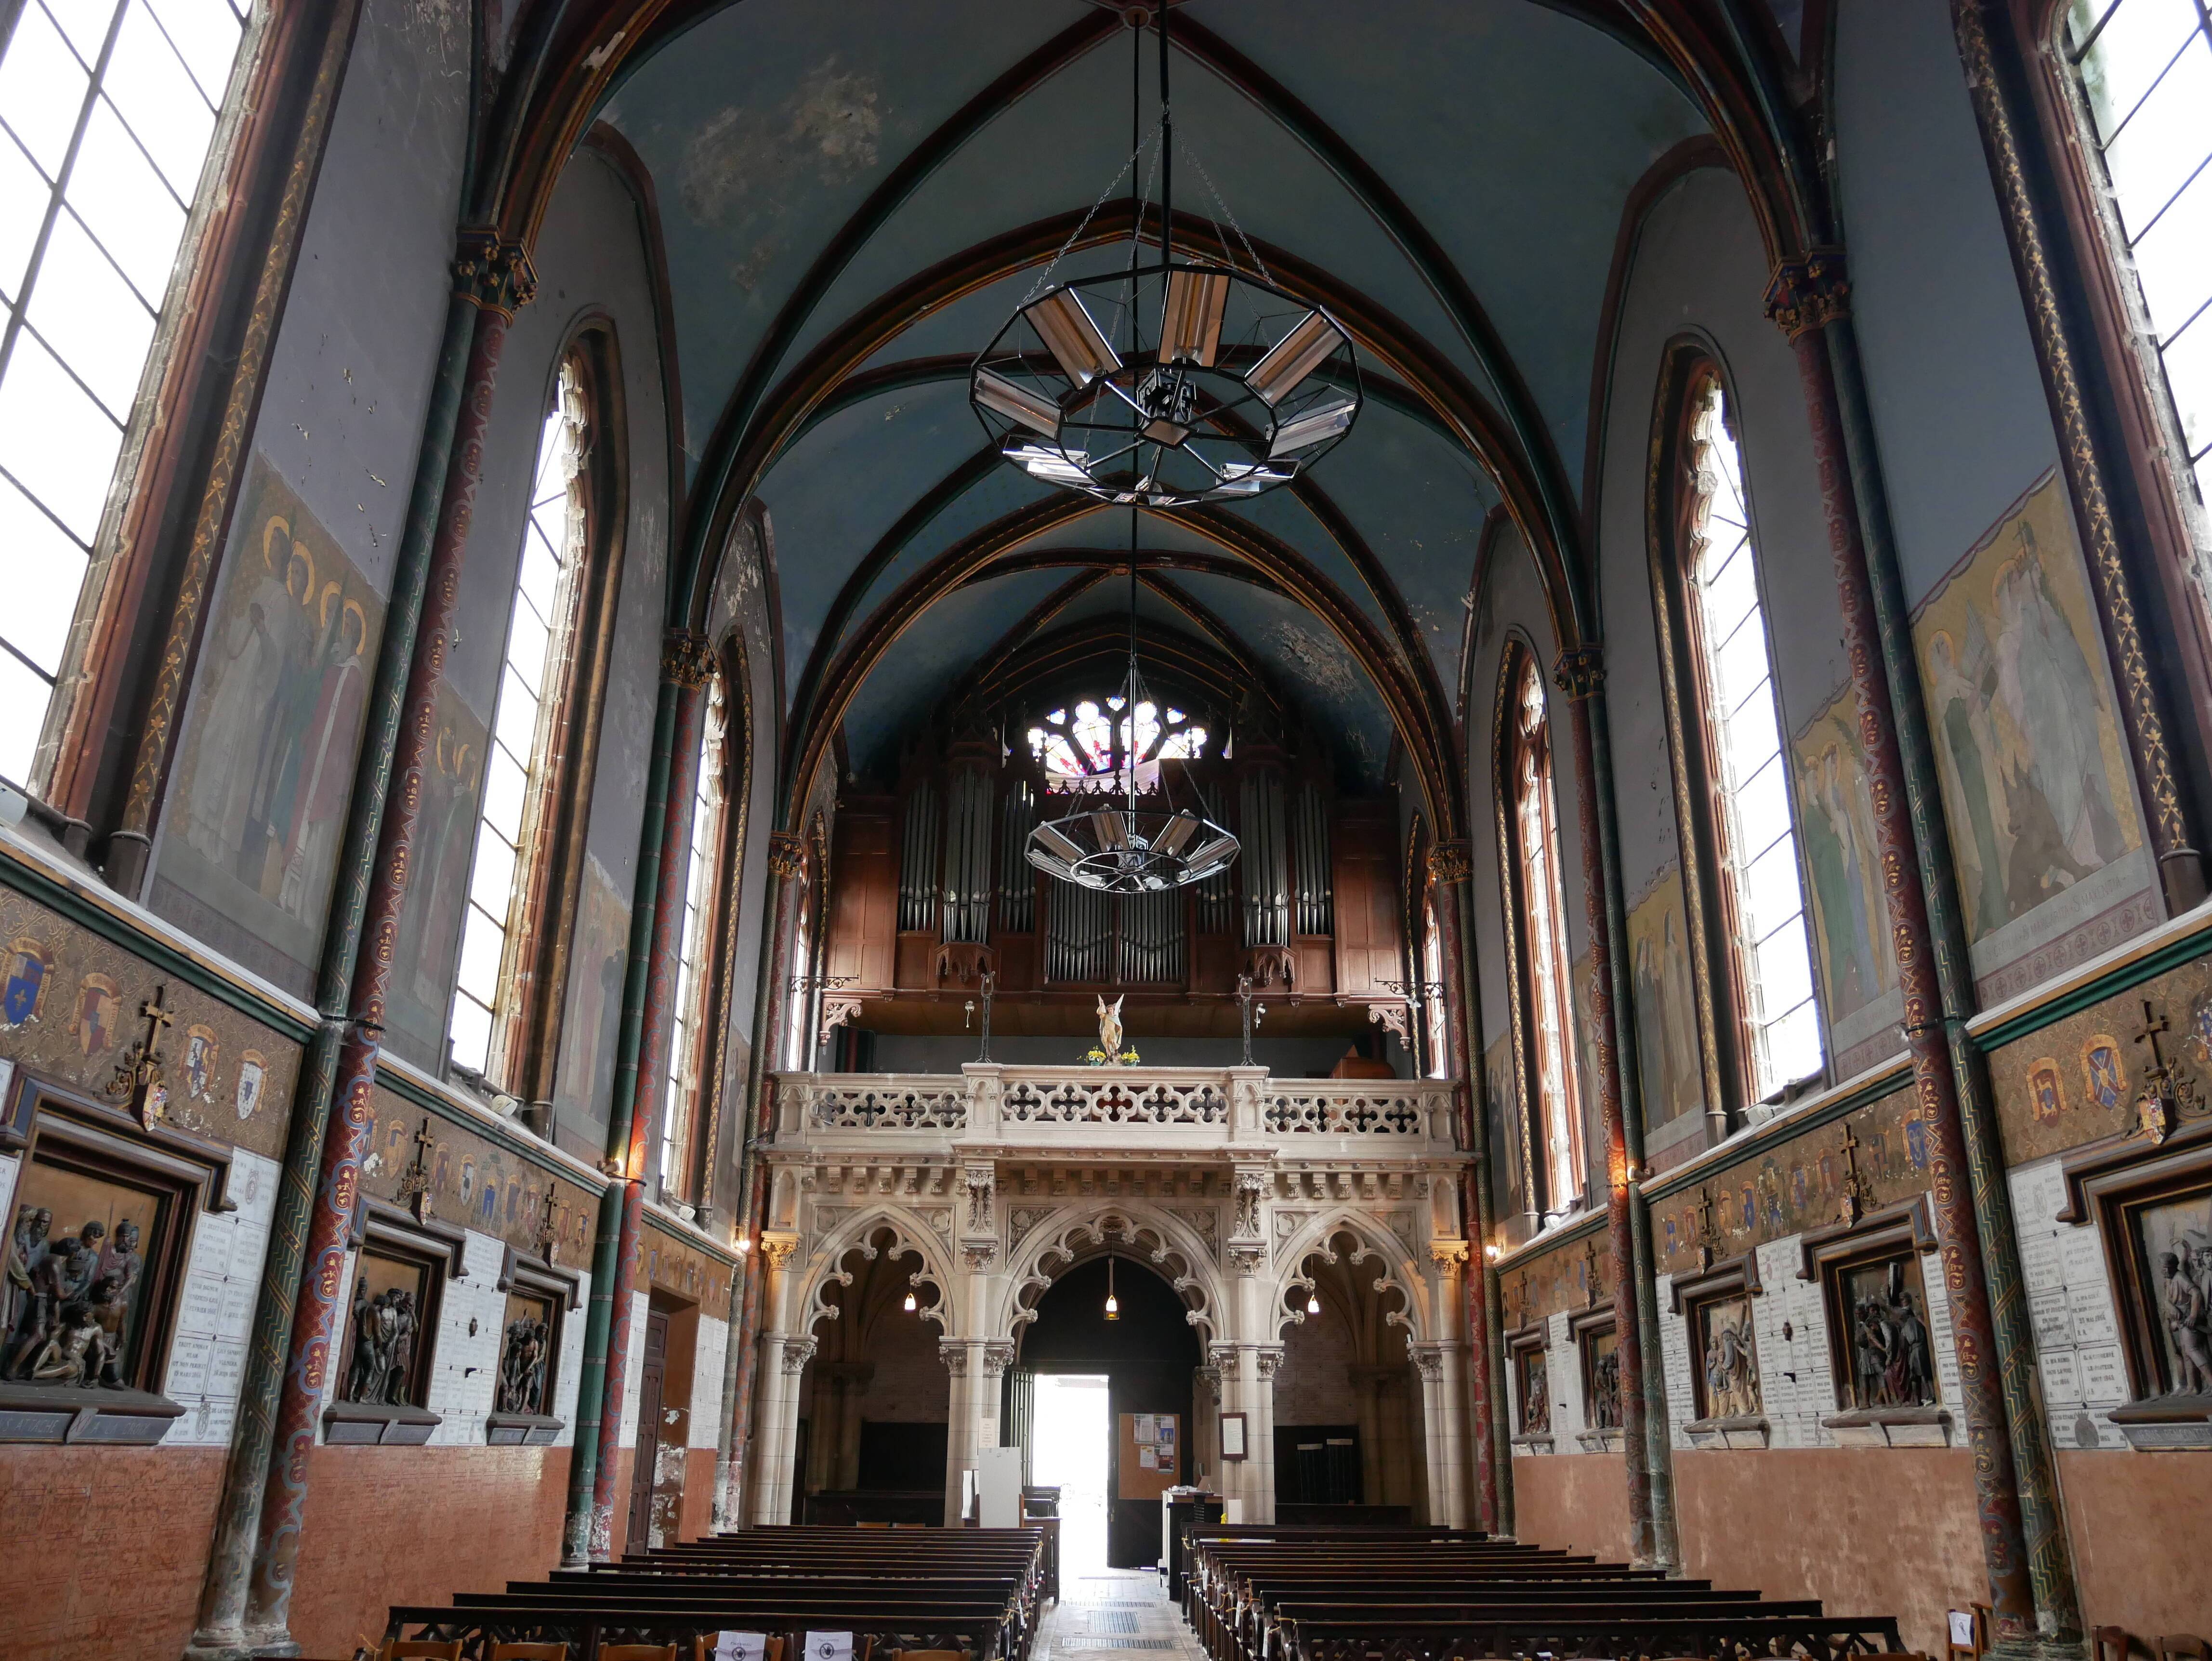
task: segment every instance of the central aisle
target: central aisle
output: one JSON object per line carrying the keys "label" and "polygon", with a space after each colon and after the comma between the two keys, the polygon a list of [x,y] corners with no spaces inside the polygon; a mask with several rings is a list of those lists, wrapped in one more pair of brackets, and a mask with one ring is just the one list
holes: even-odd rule
{"label": "central aisle", "polygon": [[1152,1570],[1094,1570],[1065,1579],[1062,1600],[1048,1609],[1040,1632],[1033,1661],[1073,1661],[1094,1655],[1105,1661],[1115,1652],[1132,1652],[1187,1661],[1205,1661],[1203,1652],[1176,1608],[1168,1601],[1161,1575]]}

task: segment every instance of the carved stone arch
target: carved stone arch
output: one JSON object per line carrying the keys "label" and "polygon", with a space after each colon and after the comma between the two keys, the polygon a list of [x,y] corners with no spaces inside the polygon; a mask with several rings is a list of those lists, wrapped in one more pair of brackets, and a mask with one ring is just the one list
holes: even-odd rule
{"label": "carved stone arch", "polygon": [[1202,1344],[1218,1336],[1230,1305],[1212,1250],[1190,1224],[1147,1202],[1116,1201],[1056,1208],[1021,1231],[1007,1259],[1012,1268],[987,1329],[994,1336],[1012,1336],[1019,1327],[1036,1318],[1038,1301],[1060,1275],[1078,1263],[1114,1250],[1149,1262],[1185,1304],[1187,1322],[1200,1330]]}
{"label": "carved stone arch", "polygon": [[871,1261],[887,1250],[875,1244],[875,1236],[888,1229],[892,1236],[888,1250],[891,1256],[910,1254],[920,1257],[924,1266],[908,1278],[913,1287],[931,1286],[937,1291],[936,1303],[919,1310],[920,1317],[948,1332],[953,1273],[945,1243],[927,1221],[903,1208],[879,1205],[839,1226],[817,1244],[807,1257],[799,1333],[812,1334],[821,1321],[841,1318],[840,1306],[827,1300],[830,1285],[850,1286],[854,1276],[843,1260],[854,1250]]}
{"label": "carved stone arch", "polygon": [[1316,1256],[1334,1264],[1341,1256],[1333,1242],[1339,1234],[1350,1233],[1356,1243],[1348,1256],[1353,1266],[1364,1266],[1371,1259],[1378,1266],[1372,1288],[1378,1293],[1398,1292],[1403,1307],[1384,1310],[1385,1323],[1403,1328],[1412,1343],[1429,1338],[1425,1278],[1407,1244],[1364,1214],[1339,1206],[1308,1223],[1275,1251],[1279,1276],[1272,1294],[1273,1340],[1305,1318],[1301,1310],[1289,1307],[1287,1294],[1295,1288],[1310,1293],[1316,1282],[1303,1272],[1307,1260]]}

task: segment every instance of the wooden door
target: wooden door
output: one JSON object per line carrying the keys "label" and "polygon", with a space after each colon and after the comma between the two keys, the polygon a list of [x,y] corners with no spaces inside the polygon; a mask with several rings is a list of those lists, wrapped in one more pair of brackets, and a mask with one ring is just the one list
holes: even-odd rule
{"label": "wooden door", "polygon": [[639,1380],[640,1402],[627,1534],[627,1549],[643,1550],[654,1543],[650,1538],[650,1518],[659,1443],[669,1317],[663,1310],[648,1311],[643,1359]]}

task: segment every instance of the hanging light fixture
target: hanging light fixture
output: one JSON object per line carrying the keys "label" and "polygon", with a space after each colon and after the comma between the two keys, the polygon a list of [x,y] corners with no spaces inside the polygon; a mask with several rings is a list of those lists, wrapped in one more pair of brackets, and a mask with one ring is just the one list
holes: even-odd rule
{"label": "hanging light fixture", "polygon": [[[1240,850],[1238,838],[1201,811],[1205,804],[1177,806],[1171,800],[1173,778],[1158,757],[1170,728],[1156,716],[1158,708],[1144,684],[1137,662],[1139,524],[1132,510],[1127,672],[1113,722],[1108,779],[1121,783],[1123,800],[1119,806],[1091,806],[1079,812],[1040,823],[1030,831],[1026,848],[1027,861],[1058,879],[1095,891],[1123,895],[1165,891],[1204,879],[1229,867]],[[1140,770],[1149,766],[1159,783],[1158,807],[1139,809]]]}
{"label": "hanging light fixture", "polygon": [[1310,1316],[1321,1313],[1322,1306],[1317,1296],[1317,1291],[1310,1288],[1310,1293],[1306,1306],[1306,1313]]}
{"label": "hanging light fixture", "polygon": [[[1024,300],[972,366],[971,403],[1002,457],[1035,479],[1132,507],[1170,508],[1251,497],[1289,482],[1328,452],[1352,426],[1363,403],[1358,367],[1348,332],[1325,310],[1278,287],[1237,228],[1256,276],[1228,265],[1175,260],[1172,222],[1174,150],[1169,86],[1168,6],[1158,9],[1162,189],[1157,265],[1139,265],[1145,205],[1139,202],[1127,273],[1064,283]],[[1123,171],[1129,171],[1145,146],[1139,140]]]}
{"label": "hanging light fixture", "polygon": [[917,1295],[910,1289],[905,1295],[903,1302],[903,1309],[905,1312],[913,1313],[918,1311]]}
{"label": "hanging light fixture", "polygon": [[1109,1269],[1109,1288],[1104,1305],[1104,1318],[1108,1321],[1116,1321],[1120,1318],[1118,1303],[1115,1290],[1114,1269],[1114,1259],[1109,1256],[1108,1259]]}

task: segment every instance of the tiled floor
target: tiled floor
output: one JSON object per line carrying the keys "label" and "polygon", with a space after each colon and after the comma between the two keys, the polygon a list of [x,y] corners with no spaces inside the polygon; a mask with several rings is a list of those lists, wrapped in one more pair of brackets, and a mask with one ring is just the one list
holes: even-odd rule
{"label": "tiled floor", "polygon": [[1168,1602],[1161,1576],[1153,1572],[1097,1570],[1069,1577],[1063,1582],[1063,1600],[1048,1609],[1032,1661],[1083,1661],[1095,1655],[1098,1661],[1112,1661],[1118,1652],[1142,1652],[1147,1661],[1203,1661],[1203,1654],[1177,1608]]}

